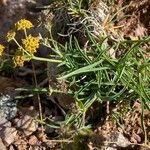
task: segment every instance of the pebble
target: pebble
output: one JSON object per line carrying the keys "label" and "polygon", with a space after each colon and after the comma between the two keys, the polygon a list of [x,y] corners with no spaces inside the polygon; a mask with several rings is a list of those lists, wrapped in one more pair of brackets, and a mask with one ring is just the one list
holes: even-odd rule
{"label": "pebble", "polygon": [[2,141],[1,137],[0,140],[0,149],[3,150],[7,150],[6,147]]}
{"label": "pebble", "polygon": [[21,129],[27,137],[28,136],[30,135],[37,130],[37,126],[38,128],[36,121],[34,120],[33,119],[31,116],[26,115],[24,116],[23,117],[19,119],[15,119],[16,127],[17,128]]}
{"label": "pebble", "polygon": [[1,131],[1,137],[5,145],[8,146],[14,142],[17,137],[17,132],[16,128],[11,127],[7,127]]}

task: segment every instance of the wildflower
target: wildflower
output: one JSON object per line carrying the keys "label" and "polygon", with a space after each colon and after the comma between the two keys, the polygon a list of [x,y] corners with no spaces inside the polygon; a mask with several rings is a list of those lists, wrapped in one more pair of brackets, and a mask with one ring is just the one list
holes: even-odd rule
{"label": "wildflower", "polygon": [[25,58],[23,53],[24,52],[20,50],[22,49],[18,49],[15,53],[13,58],[12,59],[14,66],[14,67],[18,67],[16,66],[21,67],[24,65]]}
{"label": "wildflower", "polygon": [[8,42],[15,38],[16,32],[12,30],[8,32],[6,36],[6,39]]}
{"label": "wildflower", "polygon": [[31,29],[29,28],[33,27],[33,25],[30,21],[25,19],[22,19],[18,21],[15,25],[15,26],[17,30],[20,30]]}
{"label": "wildflower", "polygon": [[24,46],[25,50],[31,54],[35,53],[37,48],[39,48],[39,38],[38,37],[34,37],[30,35],[25,38],[27,39],[22,39],[22,42]]}
{"label": "wildflower", "polygon": [[2,56],[2,54],[5,48],[4,46],[0,44],[0,56]]}

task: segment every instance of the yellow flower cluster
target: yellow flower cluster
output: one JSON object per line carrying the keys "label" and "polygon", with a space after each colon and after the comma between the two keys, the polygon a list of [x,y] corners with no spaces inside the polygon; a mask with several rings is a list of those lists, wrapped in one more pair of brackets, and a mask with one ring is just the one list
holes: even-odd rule
{"label": "yellow flower cluster", "polygon": [[[29,29],[34,26],[33,25],[30,21],[25,19],[23,19],[19,20],[19,21],[15,23],[15,29],[13,30],[11,30],[7,33],[6,38],[7,42],[10,42],[12,40],[15,42],[18,47],[18,49],[16,50],[14,55],[12,59],[14,66],[15,67],[19,66],[20,67],[24,65],[25,59],[26,58],[32,59],[34,55],[33,55],[37,50],[38,47],[39,49],[39,40],[41,40],[37,37],[31,36],[33,35],[28,35],[26,29]],[[17,33],[17,31],[19,31],[20,30],[24,30],[24,34],[25,38],[23,40],[22,38],[22,43],[18,42],[15,37]],[[4,48],[1,44],[0,47],[0,55],[2,55],[2,53],[4,49]]]}
{"label": "yellow flower cluster", "polygon": [[1,57],[5,48],[4,46],[0,44],[0,55]]}
{"label": "yellow flower cluster", "polygon": [[13,39],[15,38],[16,32],[12,30],[8,32],[6,36],[6,40],[9,42]]}
{"label": "yellow flower cluster", "polygon": [[25,58],[22,50],[20,49],[18,49],[15,53],[13,58],[12,59],[14,66],[14,67],[18,67],[16,66],[21,67],[24,65]]}
{"label": "yellow flower cluster", "polygon": [[35,53],[37,50],[38,47],[39,49],[39,38],[38,37],[34,37],[30,35],[25,38],[27,39],[22,39],[22,43],[26,51],[30,53],[31,54]]}
{"label": "yellow flower cluster", "polygon": [[33,25],[30,21],[25,19],[22,19],[16,23],[15,26],[17,30],[20,30],[31,29],[29,28],[33,27]]}

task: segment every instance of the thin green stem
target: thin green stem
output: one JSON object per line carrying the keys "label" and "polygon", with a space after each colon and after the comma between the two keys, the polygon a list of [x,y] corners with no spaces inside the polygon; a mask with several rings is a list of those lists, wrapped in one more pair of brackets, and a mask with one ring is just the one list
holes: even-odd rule
{"label": "thin green stem", "polygon": [[13,39],[15,43],[16,43],[18,47],[22,48],[22,46],[20,46],[20,45],[14,37]]}
{"label": "thin green stem", "polygon": [[[37,98],[39,107],[39,112],[40,120],[43,121],[42,109],[40,96],[38,92],[37,94]],[[38,88],[37,78],[35,72],[35,67],[32,61],[32,66],[34,79],[36,88]],[[44,131],[43,126],[41,123],[42,132],[43,134],[43,129]]]}
{"label": "thin green stem", "polygon": [[40,57],[32,56],[31,59],[42,61],[50,62],[55,63],[61,63],[62,61],[61,60],[57,60],[53,59],[45,58]]}
{"label": "thin green stem", "polygon": [[15,38],[13,38],[14,42],[16,43],[18,47],[22,49],[29,57],[31,55],[19,44]]}
{"label": "thin green stem", "polygon": [[27,37],[27,33],[26,29],[24,29],[25,37],[26,38]]}

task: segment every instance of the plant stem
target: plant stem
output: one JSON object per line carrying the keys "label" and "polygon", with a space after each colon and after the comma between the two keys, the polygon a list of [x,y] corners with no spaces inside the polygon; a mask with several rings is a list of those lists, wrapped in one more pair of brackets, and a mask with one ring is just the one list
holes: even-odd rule
{"label": "plant stem", "polygon": [[[39,93],[37,93],[37,97],[39,108],[39,112],[40,120],[43,121],[42,108],[41,101]],[[35,71],[35,67],[32,61],[32,66],[34,79],[35,85],[37,89],[38,87],[38,85],[36,76]],[[44,130],[43,125],[41,124],[42,132],[43,134]]]}
{"label": "plant stem", "polygon": [[50,62],[57,63],[61,63],[62,61],[61,60],[57,60],[53,59],[45,58],[33,56],[32,55],[31,59],[42,61]]}
{"label": "plant stem", "polygon": [[25,28],[24,30],[25,38],[27,38],[27,32]]}
{"label": "plant stem", "polygon": [[18,47],[22,49],[29,57],[31,55],[19,44],[15,38],[13,38],[14,42],[16,43]]}

